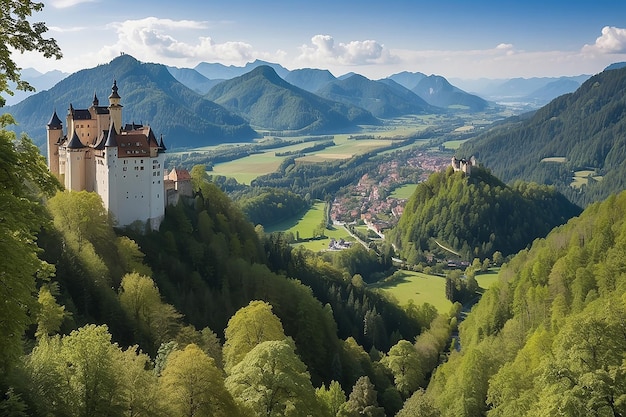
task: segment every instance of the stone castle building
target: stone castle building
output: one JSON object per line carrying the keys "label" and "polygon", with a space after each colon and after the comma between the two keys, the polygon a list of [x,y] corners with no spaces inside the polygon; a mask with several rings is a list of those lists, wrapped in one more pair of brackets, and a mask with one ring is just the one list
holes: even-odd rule
{"label": "stone castle building", "polygon": [[477,165],[477,161],[473,155],[469,160],[463,159],[457,159],[456,157],[452,157],[451,164],[455,172],[459,171],[463,172],[468,175],[471,175],[471,171],[472,167]]}
{"label": "stone castle building", "polygon": [[123,124],[121,99],[115,80],[109,98],[109,106],[101,106],[95,93],[92,104],[88,109],[76,109],[70,104],[66,120],[66,132],[64,132],[62,124],[55,110],[47,126],[47,140],[48,162],[50,171],[58,177],[67,190],[80,191],[84,190],[98,193],[102,199],[104,206],[113,216],[117,226],[127,226],[138,221],[149,224],[152,229],[158,228],[164,216],[166,201],[166,195],[163,164],[165,148],[162,137],[158,141],[151,127],[135,124]]}

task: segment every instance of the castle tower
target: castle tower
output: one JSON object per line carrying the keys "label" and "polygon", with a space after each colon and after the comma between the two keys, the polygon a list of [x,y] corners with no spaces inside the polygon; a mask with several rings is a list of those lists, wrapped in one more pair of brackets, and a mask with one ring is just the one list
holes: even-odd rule
{"label": "castle tower", "polygon": [[47,156],[49,169],[55,176],[59,177],[59,144],[63,135],[62,123],[55,110],[50,120],[47,125]]}
{"label": "castle tower", "polygon": [[67,144],[65,182],[65,188],[74,191],[86,190],[86,180],[85,163],[87,148],[80,140],[76,132],[74,132],[71,141]]}
{"label": "castle tower", "polygon": [[120,128],[122,127],[122,107],[120,103],[121,98],[118,93],[118,88],[115,79],[112,87],[112,91],[109,97],[109,111],[111,122]]}

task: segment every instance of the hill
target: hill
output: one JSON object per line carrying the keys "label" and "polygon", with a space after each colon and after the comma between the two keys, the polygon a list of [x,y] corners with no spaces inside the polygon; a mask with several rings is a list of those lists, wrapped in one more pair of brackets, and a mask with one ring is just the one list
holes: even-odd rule
{"label": "hill", "polygon": [[293,85],[308,91],[314,93],[328,83],[337,79],[327,70],[305,68],[303,69],[298,69],[290,71],[283,79]]}
{"label": "hill", "polygon": [[228,66],[218,63],[209,63],[203,62],[198,64],[194,69],[199,73],[209,79],[214,80],[218,79],[227,80],[244,75],[245,74],[260,66],[268,66],[274,69],[274,70],[281,78],[285,78],[290,71],[278,64],[268,62],[256,59],[254,62],[248,63],[243,66],[234,66],[232,65]]}
{"label": "hill", "polygon": [[198,94],[203,95],[207,93],[212,87],[222,81],[221,79],[213,80],[207,78],[195,70],[187,68],[167,67],[168,70],[176,80],[198,93]]}
{"label": "hill", "polygon": [[69,75],[69,74],[57,70],[49,71],[43,74],[32,68],[26,68],[21,71],[22,79],[28,82],[31,86],[35,88],[35,92],[16,90],[14,83],[9,83],[10,88],[14,91],[14,96],[7,95],[5,105],[10,106],[18,103],[24,99],[31,96],[37,92],[49,89],[57,83]]}
{"label": "hill", "polygon": [[452,85],[443,77],[435,75],[431,75],[424,78],[411,90],[431,105],[447,109],[465,109],[471,111],[483,111],[490,105],[487,101],[475,95],[470,94]]}
{"label": "hill", "polygon": [[[500,125],[468,141],[458,150],[459,154],[477,156],[479,160],[505,182],[521,179],[546,184],[553,184],[571,200],[582,206],[607,198],[611,194],[626,189],[626,68],[601,72],[584,83],[576,92],[559,97],[537,111],[528,119]],[[584,169],[592,175],[580,189],[572,187],[573,172]],[[545,159],[556,156],[559,159]]]}
{"label": "hill", "polygon": [[148,123],[159,134],[163,134],[167,147],[196,147],[225,142],[247,141],[257,136],[256,132],[241,118],[187,88],[175,79],[163,65],[142,63],[127,54],[116,58],[109,63],[77,72],[64,79],[49,90],[38,93],[13,106],[6,108],[7,112],[13,114],[19,125],[17,129],[26,132],[39,147],[45,143],[45,126],[54,110],[60,111],[72,104],[77,108],[87,108],[91,103],[95,94],[102,98],[108,97],[113,80],[116,79],[124,108],[125,123],[134,121]]}
{"label": "hill", "polygon": [[523,249],[535,239],[547,235],[552,228],[564,223],[570,218],[580,213],[580,209],[570,203],[551,187],[519,182],[510,188],[483,168],[473,167],[470,175],[455,171],[450,166],[447,171],[432,174],[425,183],[420,183],[406,205],[404,212],[397,225],[389,234],[391,240],[400,250],[402,257],[413,263],[423,258],[424,251],[441,252],[440,245],[450,248],[464,259],[470,261],[475,257],[483,258],[492,256],[496,250],[507,256]]}
{"label": "hill", "polygon": [[389,76],[388,79],[390,79],[410,90],[414,89],[419,83],[421,81],[427,76],[420,72],[410,72],[405,71]]}
{"label": "hill", "polygon": [[331,81],[315,92],[320,96],[332,100],[360,107],[368,111],[377,117],[390,118],[410,114],[434,113],[439,110],[430,105],[417,95],[397,84],[393,87],[381,81],[372,81],[360,75],[355,74],[346,79]]}
{"label": "hill", "polygon": [[[623,274],[624,268],[626,233],[626,192],[599,203],[593,204],[582,213],[514,257],[500,272],[500,281],[489,289],[459,327],[460,352],[451,354],[446,363],[438,368],[421,403],[431,401],[440,416],[558,416],[617,416],[626,414],[624,379],[624,353],[626,349],[624,331],[626,281]],[[407,402],[406,411],[410,402],[419,405],[416,398]],[[423,415],[415,412],[400,415]]]}
{"label": "hill", "polygon": [[356,128],[357,124],[378,124],[377,119],[368,112],[357,107],[327,100],[290,84],[278,76],[270,66],[260,66],[241,76],[221,83],[211,89],[206,97],[245,118],[253,125],[263,129],[280,130],[287,130],[299,133],[336,133],[340,131],[349,131]]}

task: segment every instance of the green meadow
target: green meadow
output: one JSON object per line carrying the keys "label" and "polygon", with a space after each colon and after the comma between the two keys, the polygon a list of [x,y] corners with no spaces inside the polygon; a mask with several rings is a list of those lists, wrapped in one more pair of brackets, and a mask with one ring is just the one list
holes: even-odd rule
{"label": "green meadow", "polygon": [[[445,278],[440,276],[428,275],[423,273],[410,271],[400,271],[399,278],[372,284],[369,288],[376,288],[389,294],[398,302],[400,306],[406,306],[411,299],[415,305],[420,305],[426,302],[436,307],[439,313],[449,313],[452,303],[445,296]],[[485,290],[491,287],[498,279],[499,267],[484,274],[476,275],[476,279],[480,287]]]}
{"label": "green meadow", "polygon": [[417,184],[406,184],[402,186],[397,188],[391,193],[391,197],[399,199],[408,199],[411,197],[415,190],[417,186]]}
{"label": "green meadow", "polygon": [[[324,216],[325,202],[317,202],[308,210],[299,217],[290,218],[280,223],[265,228],[266,233],[279,232],[293,233],[294,236],[298,236],[302,239],[309,239],[313,237],[315,231],[324,220]],[[327,249],[331,238],[349,240],[354,240],[342,226],[334,226],[330,229],[326,228],[324,232],[327,237],[326,239],[312,240],[295,244],[298,246],[303,246],[313,251],[318,251]]]}
{"label": "green meadow", "polygon": [[439,313],[449,313],[452,304],[445,296],[445,278],[440,276],[428,275],[423,273],[410,271],[400,271],[400,277],[391,281],[385,281],[371,285],[370,288],[377,288],[392,296],[397,301],[400,306],[406,306],[411,299],[415,305],[421,305],[427,302],[437,308]]}

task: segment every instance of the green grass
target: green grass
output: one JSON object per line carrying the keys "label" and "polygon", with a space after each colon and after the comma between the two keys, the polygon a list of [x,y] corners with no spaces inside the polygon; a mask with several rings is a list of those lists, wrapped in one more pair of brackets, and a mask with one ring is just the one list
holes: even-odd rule
{"label": "green grass", "polygon": [[445,278],[439,276],[427,275],[422,273],[409,271],[400,271],[401,278],[392,282],[383,282],[372,285],[371,288],[377,288],[392,295],[398,302],[400,306],[406,306],[411,299],[417,306],[427,302],[437,308],[439,313],[449,313],[452,304],[445,296]]}
{"label": "green grass", "polygon": [[[307,211],[300,216],[292,218],[264,229],[267,233],[276,232],[291,232],[294,236],[298,236],[302,239],[308,239],[312,237],[314,231],[324,219],[324,212],[325,202],[317,202]],[[295,244],[297,246],[303,246],[313,251],[318,251],[327,249],[331,238],[349,240],[353,240],[347,231],[342,227],[335,227],[325,230],[326,239],[314,240]]]}
{"label": "green grass", "polygon": [[240,183],[249,185],[251,181],[259,176],[275,172],[280,165],[284,158],[275,156],[273,151],[260,154],[255,154],[233,161],[217,164],[213,167],[213,171],[208,174],[219,175],[223,175],[227,177],[233,177]]}
{"label": "green grass", "polygon": [[486,273],[482,274],[478,274],[475,276],[476,280],[481,288],[485,289],[489,289],[494,283],[498,281],[500,268],[490,268]]}
{"label": "green grass", "polygon": [[582,170],[578,171],[575,171],[572,181],[569,186],[576,188],[580,188],[583,184],[584,185],[588,184],[588,177],[591,176],[594,180],[598,181],[602,180],[602,176],[595,175],[595,171],[589,170]]}
{"label": "green grass", "polygon": [[468,140],[466,139],[462,140],[459,140],[447,141],[443,143],[443,147],[444,147],[447,149],[457,150],[461,145],[462,144]]}
{"label": "green grass", "polygon": [[406,184],[402,186],[397,188],[391,193],[391,197],[399,199],[408,199],[411,197],[415,190],[417,186],[417,184]]}

